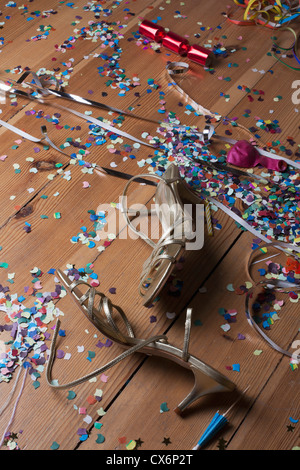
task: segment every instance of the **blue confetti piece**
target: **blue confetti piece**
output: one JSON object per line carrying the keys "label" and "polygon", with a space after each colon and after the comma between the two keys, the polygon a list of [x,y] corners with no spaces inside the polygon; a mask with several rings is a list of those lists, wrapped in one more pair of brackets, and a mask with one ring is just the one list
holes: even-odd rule
{"label": "blue confetti piece", "polygon": [[258,270],[261,276],[264,276],[266,274],[266,270],[264,269],[260,269]]}
{"label": "blue confetti piece", "polygon": [[289,418],[290,422],[294,423],[298,423],[299,420],[294,419],[291,417]]}

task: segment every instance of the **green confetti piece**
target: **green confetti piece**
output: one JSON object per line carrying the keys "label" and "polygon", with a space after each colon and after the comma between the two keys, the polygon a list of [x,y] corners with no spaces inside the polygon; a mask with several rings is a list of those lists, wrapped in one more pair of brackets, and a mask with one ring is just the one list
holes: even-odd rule
{"label": "green confetti piece", "polygon": [[68,391],[67,399],[69,400],[73,400],[76,396],[76,393],[73,391]]}
{"label": "green confetti piece", "polygon": [[100,444],[104,442],[105,441],[105,437],[101,434],[98,434],[97,436],[96,443]]}
{"label": "green confetti piece", "polygon": [[51,446],[51,448],[50,446],[51,450],[58,450],[60,446],[56,441],[54,441]]}
{"label": "green confetti piece", "polygon": [[219,314],[223,316],[224,315],[226,314],[226,309],[224,308],[219,308],[218,311]]}
{"label": "green confetti piece", "polygon": [[3,262],[1,264],[0,262],[0,267],[7,269],[9,265],[7,264],[9,263]]}
{"label": "green confetti piece", "polygon": [[94,351],[88,351],[88,358],[92,359],[92,358],[96,357],[94,356],[96,355]]}
{"label": "green confetti piece", "polygon": [[161,413],[169,411],[169,407],[168,409],[167,404],[168,403],[164,402],[160,405],[160,411]]}
{"label": "green confetti piece", "polygon": [[35,389],[36,389],[40,387],[40,382],[36,380],[36,381],[33,382],[33,385]]}

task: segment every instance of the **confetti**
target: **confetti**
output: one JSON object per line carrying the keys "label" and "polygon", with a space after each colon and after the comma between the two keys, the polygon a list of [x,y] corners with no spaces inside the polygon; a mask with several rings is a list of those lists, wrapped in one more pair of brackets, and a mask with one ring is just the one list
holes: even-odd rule
{"label": "confetti", "polygon": [[260,354],[264,351],[260,350],[256,350],[252,353],[256,356],[262,355]]}
{"label": "confetti", "polygon": [[163,413],[169,411],[169,409],[166,402],[163,402],[160,406],[160,412]]}
{"label": "confetti", "polygon": [[105,437],[101,434],[97,434],[96,444],[97,442],[97,444],[101,444],[105,441]]}
{"label": "confetti", "polygon": [[72,400],[76,397],[76,393],[73,391],[69,391],[67,397],[68,400]]}
{"label": "confetti", "polygon": [[50,449],[53,450],[58,450],[60,446],[56,441],[54,441],[51,446]]}

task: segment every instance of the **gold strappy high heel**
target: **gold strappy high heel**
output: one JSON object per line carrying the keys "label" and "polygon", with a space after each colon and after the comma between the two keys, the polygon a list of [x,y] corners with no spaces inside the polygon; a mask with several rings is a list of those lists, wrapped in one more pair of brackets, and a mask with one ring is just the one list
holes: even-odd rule
{"label": "gold strappy high heel", "polygon": [[[143,299],[143,306],[149,306],[158,295],[169,277],[174,268],[176,263],[182,255],[188,243],[193,243],[195,235],[194,231],[197,219],[203,218],[203,228],[204,226],[204,203],[194,195],[180,175],[178,167],[172,163],[161,177],[156,175],[146,174],[135,176],[128,181],[124,189],[121,201],[121,208],[127,224],[131,229],[135,233],[143,239],[152,247],[153,251],[144,264],[140,278],[139,292]],[[126,206],[126,200],[128,188],[131,182],[142,176],[144,178],[149,178],[159,179],[155,195],[155,208],[164,232],[157,244],[141,231],[137,230],[130,219],[130,211]],[[204,235],[203,233],[202,242],[198,248],[202,248]],[[190,210],[187,210],[187,204],[189,204]]]}
{"label": "gold strappy high heel", "polygon": [[[58,270],[57,273],[69,294],[86,316],[100,332],[127,349],[124,352],[108,363],[93,372],[70,383],[61,385],[51,379],[51,373],[55,357],[55,347],[61,320],[57,321],[49,356],[46,375],[48,384],[57,389],[63,389],[75,386],[102,373],[133,353],[138,351],[145,354],[167,358],[192,371],[195,379],[194,387],[184,400],[176,407],[175,411],[180,414],[186,407],[201,397],[210,393],[230,391],[235,390],[235,384],[216,370],[188,353],[191,324],[192,309],[187,310],[183,350],[181,350],[169,344],[165,335],[157,335],[145,340],[136,338],[132,328],[122,309],[114,304],[103,294],[85,282],[73,282],[62,272]],[[117,326],[113,317],[114,310],[120,315],[128,333],[124,335]],[[87,291],[83,294],[79,288],[83,285],[88,286]],[[98,307],[94,306],[96,296],[100,298]]]}

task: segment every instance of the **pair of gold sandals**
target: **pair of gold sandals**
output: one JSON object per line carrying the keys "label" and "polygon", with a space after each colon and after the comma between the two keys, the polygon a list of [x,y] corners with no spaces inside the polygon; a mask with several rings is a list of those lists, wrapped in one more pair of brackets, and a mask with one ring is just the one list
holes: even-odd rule
{"label": "pair of gold sandals", "polygon": [[[172,163],[161,177],[148,175],[138,175],[127,182],[123,193],[122,208],[127,224],[153,247],[153,251],[143,267],[140,283],[140,293],[143,297],[143,304],[148,307],[160,292],[174,268],[176,262],[181,256],[188,240],[188,230],[192,231],[194,225],[193,214],[187,214],[184,208],[185,202],[194,205],[204,203],[188,186],[180,175],[178,167]],[[124,352],[110,362],[94,371],[72,382],[61,385],[51,378],[51,374],[56,352],[56,342],[61,322],[58,318],[52,342],[46,374],[48,384],[57,389],[63,389],[75,386],[102,373],[133,353],[138,351],[145,354],[167,358],[192,371],[195,380],[193,389],[174,410],[179,414],[188,406],[199,398],[210,393],[230,391],[235,390],[235,384],[221,373],[189,353],[189,343],[192,320],[192,309],[187,308],[183,346],[182,350],[168,343],[166,335],[159,335],[144,339],[136,338],[132,328],[125,314],[121,308],[113,304],[109,298],[84,281],[73,281],[61,271],[57,269],[57,274],[68,292],[79,307],[96,328],[104,335],[125,348]],[[133,180],[142,176],[147,177],[152,177],[159,180],[156,188],[155,197],[156,207],[163,208],[158,214],[164,233],[156,244],[135,228],[130,218],[130,212],[125,205],[127,190]],[[117,313],[123,321],[127,333],[123,334],[117,325],[114,317]]]}

